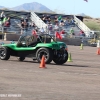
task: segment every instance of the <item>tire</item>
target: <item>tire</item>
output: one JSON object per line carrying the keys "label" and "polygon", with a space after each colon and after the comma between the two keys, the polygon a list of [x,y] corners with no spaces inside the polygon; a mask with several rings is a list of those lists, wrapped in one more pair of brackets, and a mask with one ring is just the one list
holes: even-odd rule
{"label": "tire", "polygon": [[0,59],[3,60],[8,60],[10,57],[10,49],[7,47],[1,47],[0,50]]}
{"label": "tire", "polygon": [[68,59],[68,53],[65,49],[62,54],[60,54],[54,55],[53,61],[57,64],[60,65],[64,64]]}
{"label": "tire", "polygon": [[45,63],[48,64],[52,61],[53,57],[53,54],[51,49],[45,48],[39,48],[36,53],[36,58],[39,63],[40,63],[43,55],[45,56]]}
{"label": "tire", "polygon": [[18,57],[18,59],[17,57],[18,61],[22,61],[25,60],[25,57]]}

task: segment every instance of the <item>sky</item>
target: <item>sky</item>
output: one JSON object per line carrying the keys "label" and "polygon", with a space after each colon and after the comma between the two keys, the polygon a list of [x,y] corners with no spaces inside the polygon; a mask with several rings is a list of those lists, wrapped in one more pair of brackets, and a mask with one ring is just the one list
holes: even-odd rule
{"label": "sky", "polygon": [[90,16],[94,18],[100,18],[100,0],[88,0],[88,2],[87,2],[83,0],[1,0],[0,2],[0,6],[9,7],[11,8],[17,6],[21,5],[25,3],[37,2],[42,4],[51,10],[58,12],[56,13],[71,14],[76,14],[74,15],[84,13],[86,15]]}

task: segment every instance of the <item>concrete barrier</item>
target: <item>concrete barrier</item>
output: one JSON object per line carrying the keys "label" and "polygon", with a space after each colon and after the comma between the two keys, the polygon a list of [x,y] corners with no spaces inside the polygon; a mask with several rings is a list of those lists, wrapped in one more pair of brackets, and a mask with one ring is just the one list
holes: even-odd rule
{"label": "concrete barrier", "polygon": [[[65,38],[61,40],[57,39],[57,41],[61,41],[66,43],[68,45],[73,45],[80,46],[81,44],[81,39],[77,38]],[[20,34],[10,33],[4,33],[4,40],[6,41],[10,41],[15,40],[13,41],[18,41],[18,40],[20,36]]]}
{"label": "concrete barrier", "polygon": [[[81,44],[81,39],[75,38],[65,38],[61,40],[60,41],[64,42],[68,45],[73,45],[80,46]],[[56,40],[59,41],[58,39]]]}
{"label": "concrete barrier", "polygon": [[4,40],[7,41],[13,41],[11,40],[17,41],[19,39],[20,35],[20,34],[7,33],[4,33]]}

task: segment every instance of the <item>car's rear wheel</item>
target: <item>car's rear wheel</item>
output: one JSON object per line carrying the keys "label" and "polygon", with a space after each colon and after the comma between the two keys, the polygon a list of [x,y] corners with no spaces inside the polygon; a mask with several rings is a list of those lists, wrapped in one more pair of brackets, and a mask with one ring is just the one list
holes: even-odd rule
{"label": "car's rear wheel", "polygon": [[36,53],[36,58],[38,62],[42,62],[41,61],[43,54],[45,57],[45,63],[49,64],[52,60],[53,58],[53,54],[51,49],[45,48],[39,48]]}
{"label": "car's rear wheel", "polygon": [[7,47],[1,47],[0,50],[0,59],[3,60],[8,60],[10,57],[10,49]]}
{"label": "car's rear wheel", "polygon": [[64,51],[58,51],[56,54],[55,52],[53,60],[56,64],[60,65],[64,64],[68,59],[68,53],[65,49]]}
{"label": "car's rear wheel", "polygon": [[22,61],[25,60],[25,57],[17,57],[18,61]]}

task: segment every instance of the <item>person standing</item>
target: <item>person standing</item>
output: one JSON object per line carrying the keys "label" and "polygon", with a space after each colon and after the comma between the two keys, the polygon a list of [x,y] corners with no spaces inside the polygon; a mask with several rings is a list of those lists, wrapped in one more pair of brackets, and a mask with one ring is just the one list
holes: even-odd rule
{"label": "person standing", "polygon": [[21,34],[26,33],[28,29],[28,23],[23,17],[21,20]]}
{"label": "person standing", "polygon": [[2,22],[5,16],[4,11],[2,11],[0,15],[0,19]]}
{"label": "person standing", "polygon": [[74,30],[72,27],[70,30],[70,37],[73,37],[75,35]]}
{"label": "person standing", "polygon": [[45,34],[43,33],[45,32],[43,27],[41,28],[40,29],[41,34]]}
{"label": "person standing", "polygon": [[5,16],[4,12],[2,11],[0,15],[0,25],[3,26],[3,23]]}

